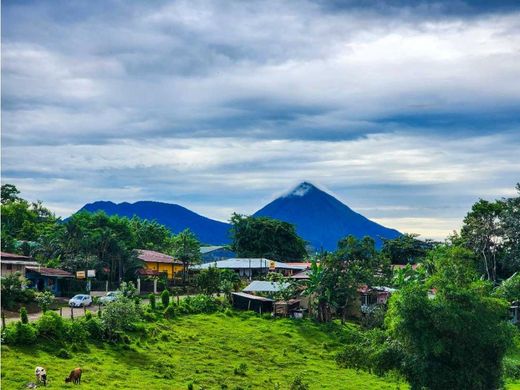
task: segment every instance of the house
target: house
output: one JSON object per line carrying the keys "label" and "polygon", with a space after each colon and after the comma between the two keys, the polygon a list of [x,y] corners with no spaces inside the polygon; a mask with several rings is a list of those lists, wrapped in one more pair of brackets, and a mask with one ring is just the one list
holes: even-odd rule
{"label": "house", "polygon": [[135,250],[137,258],[144,262],[144,268],[138,272],[142,275],[147,276],[158,276],[162,274],[166,275],[168,279],[173,279],[175,275],[183,270],[183,263],[166,254],[155,251],[149,250],[139,249]]}
{"label": "house", "polygon": [[1,274],[2,276],[6,276],[13,273],[18,272],[25,277],[26,275],[26,266],[37,266],[38,264],[34,259],[28,256],[19,255],[5,252],[0,252]]}
{"label": "house", "polygon": [[232,298],[232,304],[234,308],[242,310],[252,310],[258,313],[271,313],[273,310],[273,305],[275,301],[272,299],[254,295],[249,294],[242,292],[234,292],[231,294]]}
{"label": "house", "polygon": [[67,281],[74,278],[73,274],[64,270],[58,269],[35,266],[28,266],[26,269],[26,277],[30,283],[30,287],[39,290],[37,291],[49,290],[56,296],[61,296],[64,291],[67,287]]}
{"label": "house", "polygon": [[233,258],[230,259],[192,266],[191,270],[200,270],[207,269],[211,267],[215,267],[221,269],[228,269],[233,270],[238,273],[242,277],[246,277],[251,278],[256,275],[266,274],[271,271],[279,272],[286,275],[295,272],[303,271],[306,267],[299,265],[292,265],[263,258]]}
{"label": "house", "polygon": [[218,261],[236,257],[236,253],[224,246],[203,246],[200,248],[201,260],[202,258],[202,263],[206,263]]}

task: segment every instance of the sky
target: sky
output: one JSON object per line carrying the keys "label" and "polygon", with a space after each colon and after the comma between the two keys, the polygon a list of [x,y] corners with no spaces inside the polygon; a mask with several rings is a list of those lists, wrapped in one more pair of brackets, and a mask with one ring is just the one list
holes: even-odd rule
{"label": "sky", "polygon": [[475,200],[515,196],[515,184],[520,181],[520,4],[515,1],[310,1],[92,1],[57,1],[2,1],[2,183],[16,184],[25,199],[42,201],[58,215],[66,217],[86,204],[97,200],[126,201],[151,200],[178,203],[210,218],[226,221],[233,211],[249,215],[305,179],[327,190],[355,210],[385,226],[439,240],[460,227],[463,218]]}

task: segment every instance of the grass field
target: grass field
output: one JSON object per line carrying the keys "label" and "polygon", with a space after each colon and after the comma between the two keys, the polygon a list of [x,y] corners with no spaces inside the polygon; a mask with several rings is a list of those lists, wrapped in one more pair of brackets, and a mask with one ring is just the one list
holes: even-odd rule
{"label": "grass field", "polygon": [[[193,389],[290,389],[290,384],[299,374],[312,389],[408,389],[407,385],[388,378],[380,378],[367,373],[338,368],[333,358],[341,345],[339,326],[320,326],[308,321],[278,320],[266,319],[250,313],[243,313],[182,316],[172,321],[146,325],[147,335],[143,332],[133,334],[131,343],[127,345],[89,344],[84,350],[71,352],[71,359],[56,358],[57,348],[47,343],[38,348],[2,347],[2,389],[24,389],[28,382],[34,381],[34,368],[38,365],[46,367],[49,377],[48,389],[76,387],[63,381],[73,367],[81,366],[84,372],[80,389],[188,389],[188,384],[193,383]],[[242,364],[247,367],[243,375],[234,371]],[[508,384],[507,389],[520,390],[520,384]]]}
{"label": "grass field", "polygon": [[[57,358],[54,346],[48,345],[38,348],[2,347],[2,389],[21,389],[34,379],[34,368],[38,365],[46,367],[49,377],[48,388],[71,388],[73,384],[64,384],[64,378],[74,367],[79,366],[84,370],[81,389],[187,389],[190,382],[194,383],[194,389],[287,389],[298,374],[314,389],[407,389],[406,385],[399,385],[389,379],[339,368],[334,361],[334,355],[340,346],[338,333],[332,327],[324,328],[307,321],[273,320],[246,313],[227,315],[221,313],[211,315],[194,315],[181,317],[172,321],[149,325],[147,337],[141,337],[135,334],[130,345],[114,346],[88,344],[88,351],[73,352],[70,359]],[[235,374],[235,370],[241,363],[246,365],[245,375]]]}

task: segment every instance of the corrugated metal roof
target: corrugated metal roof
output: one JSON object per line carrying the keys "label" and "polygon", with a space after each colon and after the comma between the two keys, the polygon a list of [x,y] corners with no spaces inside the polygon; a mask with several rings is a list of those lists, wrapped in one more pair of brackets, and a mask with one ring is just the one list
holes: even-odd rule
{"label": "corrugated metal roof", "polygon": [[172,264],[181,264],[183,263],[173,258],[173,257],[166,254],[155,251],[150,250],[136,249],[137,257],[142,260],[146,262],[152,262]]}
{"label": "corrugated metal roof", "polygon": [[267,298],[249,294],[241,292],[233,292],[232,295],[238,296],[249,299],[253,300],[269,302],[274,302],[274,300],[272,299]]}
{"label": "corrugated metal roof", "polygon": [[[197,270],[198,269],[207,269],[213,267],[224,269],[268,269],[272,260],[267,259],[263,258],[234,258],[230,259],[224,260],[192,266],[191,269]],[[307,267],[303,266],[290,265],[285,263],[275,261],[275,269],[282,269],[303,270]]]}
{"label": "corrugated metal roof", "polygon": [[43,276],[59,277],[72,278],[75,276],[71,273],[67,271],[59,269],[42,267],[26,267],[27,270],[35,272]]}
{"label": "corrugated metal roof", "polygon": [[285,289],[289,286],[289,283],[285,282],[258,281],[252,281],[247,287],[242,290],[245,292],[278,292]]}
{"label": "corrugated metal roof", "polygon": [[200,252],[201,254],[205,254],[216,250],[225,249],[231,251],[224,246],[202,246],[204,247],[200,247]]}

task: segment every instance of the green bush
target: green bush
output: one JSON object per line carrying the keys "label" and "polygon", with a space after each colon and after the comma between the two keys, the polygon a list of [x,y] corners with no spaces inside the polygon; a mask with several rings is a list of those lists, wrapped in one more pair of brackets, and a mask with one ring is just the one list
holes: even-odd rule
{"label": "green bush", "polygon": [[56,312],[50,311],[44,314],[36,322],[36,326],[39,335],[45,337],[50,338],[56,341],[64,339],[66,331],[65,330],[64,320]]}
{"label": "green bush", "polygon": [[101,340],[103,337],[103,330],[100,318],[92,317],[91,318],[84,321],[84,325],[85,329],[90,337],[90,338],[98,340]]}
{"label": "green bush", "polygon": [[41,292],[37,292],[35,295],[35,300],[43,312],[43,313],[47,312],[47,311],[54,301],[55,297],[53,293],[49,291],[45,291]]}
{"label": "green bush", "polygon": [[237,367],[235,367],[234,372],[235,375],[244,376],[246,376],[247,368],[247,364],[243,363],[242,363]]}
{"label": "green bush", "polygon": [[171,304],[165,309],[163,314],[165,318],[170,319],[175,317],[176,315],[176,309],[174,305],[172,304]]}
{"label": "green bush", "polygon": [[58,352],[56,356],[63,359],[69,359],[71,358],[71,354],[64,348],[61,348]]}
{"label": "green bush", "polygon": [[180,313],[187,314],[208,313],[212,313],[217,311],[222,308],[222,303],[213,297],[204,295],[197,295],[195,296],[189,296],[180,301],[178,308]]}
{"label": "green bush", "polygon": [[88,332],[85,325],[85,321],[71,321],[67,322],[66,329],[66,336],[67,340],[73,344],[81,345],[85,344],[86,340],[87,340]]}
{"label": "green bush", "polygon": [[163,308],[167,308],[169,304],[170,300],[170,295],[168,291],[168,290],[165,289],[161,294],[161,300],[163,307]]}
{"label": "green bush", "polygon": [[152,307],[145,309],[142,315],[143,320],[147,321],[148,322],[153,322],[157,320],[157,317],[155,311],[154,311],[150,308]]}
{"label": "green bush", "polygon": [[156,298],[155,294],[151,293],[150,295],[149,293],[149,297],[150,305],[151,309],[154,310],[156,309]]}
{"label": "green bush", "polygon": [[300,375],[296,376],[296,377],[291,384],[290,389],[291,390],[307,390],[309,389],[309,385],[303,381],[302,377]]}
{"label": "green bush", "polygon": [[30,345],[36,342],[37,336],[37,332],[35,328],[30,324],[25,324],[21,322],[17,322],[16,324],[7,326],[3,333],[3,339],[6,344],[15,345]]}
{"label": "green bush", "polygon": [[27,311],[25,307],[21,307],[20,310],[20,319],[23,324],[28,324],[28,316]]}
{"label": "green bush", "polygon": [[509,379],[514,380],[519,380],[520,378],[520,362],[514,360],[509,358],[505,358],[503,362],[504,368],[504,376]]}
{"label": "green bush", "polygon": [[126,330],[131,330],[133,324],[140,320],[140,314],[138,308],[131,299],[122,296],[121,298],[113,302],[108,303],[105,308],[102,318],[101,317],[102,324],[105,334],[109,340],[115,341],[118,337],[117,334]]}
{"label": "green bush", "polygon": [[92,312],[88,310],[85,313],[85,320],[90,320],[92,317]]}

